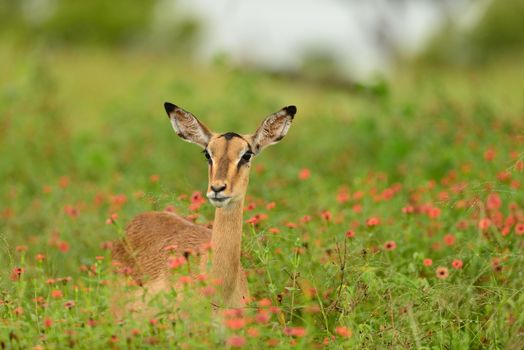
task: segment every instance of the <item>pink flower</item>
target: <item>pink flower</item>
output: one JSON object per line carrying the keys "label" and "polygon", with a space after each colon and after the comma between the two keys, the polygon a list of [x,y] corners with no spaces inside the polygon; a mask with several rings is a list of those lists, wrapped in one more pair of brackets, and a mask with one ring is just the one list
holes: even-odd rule
{"label": "pink flower", "polygon": [[303,337],[307,334],[307,330],[305,328],[301,327],[287,327],[284,329],[284,333],[287,335],[293,336],[296,337]]}
{"label": "pink flower", "polygon": [[271,317],[269,313],[265,310],[259,310],[255,317],[255,321],[260,324],[264,324],[268,323]]}
{"label": "pink flower", "polygon": [[384,243],[384,249],[389,250],[387,251],[391,251],[395,249],[396,249],[397,246],[395,241],[391,240]]}
{"label": "pink flower", "polygon": [[414,212],[415,210],[415,208],[413,206],[409,205],[407,206],[406,206],[402,208],[402,212],[406,214],[410,214]]}
{"label": "pink flower", "polygon": [[192,282],[192,278],[189,276],[179,276],[181,277],[177,280],[181,283],[184,284],[190,284]]}
{"label": "pink flower", "polygon": [[489,228],[491,224],[491,220],[488,218],[482,218],[479,222],[478,226],[480,230],[485,230]]}
{"label": "pink flower", "polygon": [[246,339],[242,336],[236,335],[232,335],[227,341],[228,345],[234,348],[238,348],[243,347],[246,343]]}
{"label": "pink flower", "polygon": [[171,269],[176,269],[181,266],[185,264],[187,261],[184,256],[180,256],[176,257],[170,257],[168,260],[168,264]]}
{"label": "pink flower", "polygon": [[445,279],[449,276],[449,272],[447,268],[445,267],[438,267],[436,270],[436,274],[437,278],[441,279]]}

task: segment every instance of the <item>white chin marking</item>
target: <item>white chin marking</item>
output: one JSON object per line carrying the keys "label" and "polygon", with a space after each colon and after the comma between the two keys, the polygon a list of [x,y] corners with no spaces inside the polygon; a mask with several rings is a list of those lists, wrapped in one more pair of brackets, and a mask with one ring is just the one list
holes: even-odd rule
{"label": "white chin marking", "polygon": [[230,201],[230,199],[228,199],[224,201],[218,201],[210,199],[211,200],[209,200],[212,205],[217,208],[222,208],[228,205]]}

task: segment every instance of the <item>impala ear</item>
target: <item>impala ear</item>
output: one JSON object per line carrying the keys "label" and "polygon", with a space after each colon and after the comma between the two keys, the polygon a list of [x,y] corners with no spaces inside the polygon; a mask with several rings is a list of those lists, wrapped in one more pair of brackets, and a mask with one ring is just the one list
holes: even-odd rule
{"label": "impala ear", "polygon": [[206,148],[212,134],[207,127],[202,124],[194,115],[171,103],[165,101],[164,106],[176,134],[186,141],[196,144],[204,148]]}
{"label": "impala ear", "polygon": [[255,152],[258,153],[263,149],[268,146],[276,143],[282,139],[286,135],[296,113],[298,109],[292,105],[283,108],[279,111],[267,117],[252,136],[252,140]]}

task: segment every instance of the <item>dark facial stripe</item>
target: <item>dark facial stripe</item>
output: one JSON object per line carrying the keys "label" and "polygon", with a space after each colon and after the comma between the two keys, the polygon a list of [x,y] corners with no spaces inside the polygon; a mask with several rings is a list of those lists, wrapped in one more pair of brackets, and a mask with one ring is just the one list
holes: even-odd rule
{"label": "dark facial stripe", "polygon": [[232,132],[228,132],[219,136],[219,137],[223,137],[228,141],[235,137],[237,137],[243,140],[247,143],[249,152],[252,152],[252,149],[250,143],[244,138],[240,135],[236,133]]}
{"label": "dark facial stripe", "polygon": [[228,141],[232,139],[233,137],[237,137],[243,139],[244,139],[243,137],[236,133],[232,132],[228,132],[223,134],[219,137],[225,137]]}

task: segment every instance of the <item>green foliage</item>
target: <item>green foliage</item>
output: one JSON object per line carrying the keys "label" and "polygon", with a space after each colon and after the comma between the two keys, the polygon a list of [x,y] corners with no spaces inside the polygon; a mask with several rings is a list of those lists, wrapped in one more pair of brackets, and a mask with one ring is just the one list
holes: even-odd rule
{"label": "green foliage", "polygon": [[[496,65],[480,71],[423,71],[405,75],[377,87],[375,92],[361,87],[350,94],[346,90],[277,79],[260,73],[235,71],[220,63],[208,70],[176,57],[89,49],[17,51],[5,46],[0,59],[0,263],[5,267],[0,273],[0,348],[196,348],[221,348],[241,336],[245,341],[244,348],[305,348],[449,348],[522,348],[524,298],[522,291],[523,237],[516,225],[524,223],[523,183],[524,179],[522,100],[519,89],[523,68],[518,61],[511,67]],[[206,189],[206,162],[199,149],[180,140],[173,132],[161,105],[166,100],[179,104],[217,131],[253,132],[265,116],[285,105],[296,104],[299,110],[287,137],[254,160],[244,219],[268,216],[256,225],[244,224],[242,261],[247,271],[251,295],[258,301],[240,315],[212,316],[208,301],[199,296],[207,281],[193,281],[183,291],[184,303],[178,303],[180,290],[173,290],[151,301],[151,314],[117,323],[110,310],[121,290],[137,291],[137,287],[119,284],[105,243],[122,235],[125,224],[140,211],[174,209],[181,215],[195,214],[198,223],[208,223],[214,215],[210,205],[189,209],[191,193]],[[175,280],[188,274],[189,264],[172,272]],[[445,266],[450,276],[439,279],[436,268]],[[457,258],[464,263],[459,269],[452,266]],[[496,84],[478,84],[488,77]],[[432,258],[432,266],[423,265],[425,258]]]}

